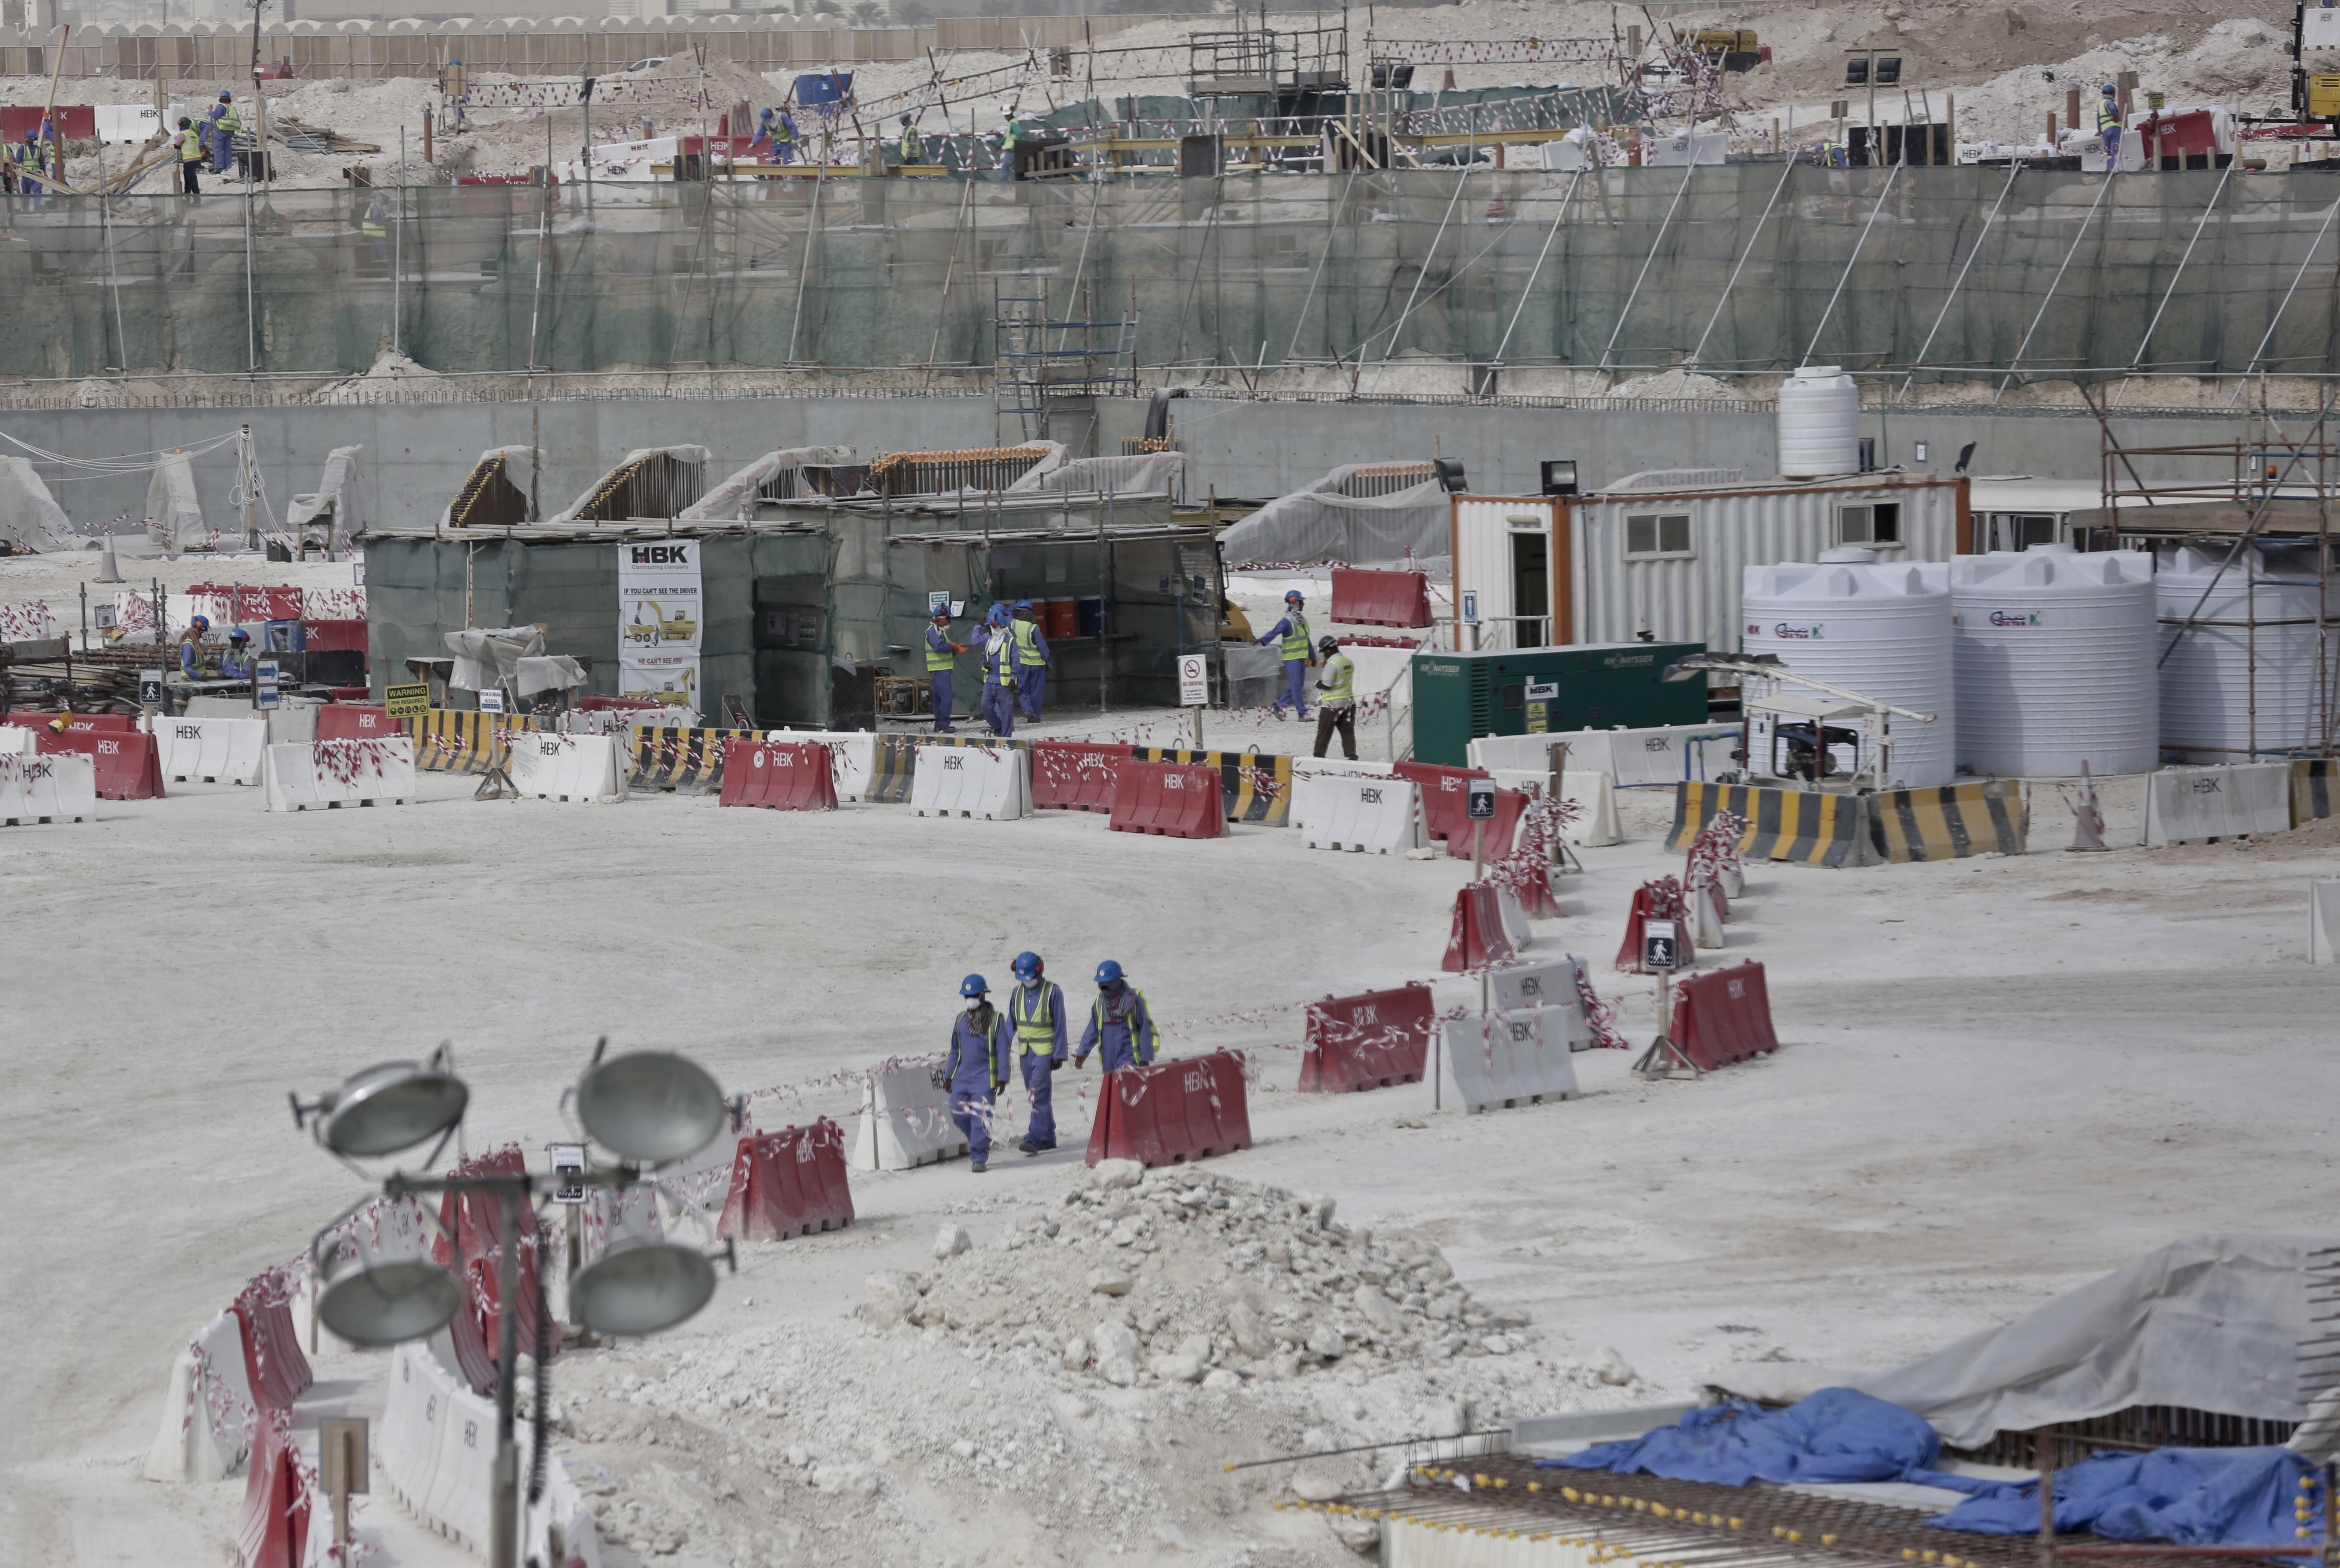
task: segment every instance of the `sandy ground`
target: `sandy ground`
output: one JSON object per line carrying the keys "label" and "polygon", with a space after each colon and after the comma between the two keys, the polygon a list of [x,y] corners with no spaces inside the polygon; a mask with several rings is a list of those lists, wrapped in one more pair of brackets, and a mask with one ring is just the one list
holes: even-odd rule
{"label": "sandy ground", "polygon": [[[1221,1474],[1222,1459],[1308,1452],[1531,1413],[1684,1394],[1734,1358],[1886,1365],[1997,1321],[2179,1235],[2295,1225],[2330,1202],[2328,978],[2305,964],[2304,883],[2340,873],[2340,846],[2322,832],[2261,847],[2002,858],[1849,871],[1755,869],[1723,958],[1768,965],[1783,1050],[1698,1083],[1636,1084],[1617,1054],[1582,1056],[1584,1099],[1469,1118],[1432,1111],[1420,1088],[1318,1099],[1294,1094],[1303,1000],[1421,977],[1458,1005],[1476,988],[1437,976],[1459,863],[1312,854],[1286,831],[1244,828],[1215,844],[1112,835],[1094,814],[999,824],[919,819],[895,807],[793,818],[663,796],[609,808],[473,803],[468,780],[433,779],[409,807],[271,818],[252,790],[199,787],[102,809],[97,822],[0,832],[11,983],[0,991],[0,1122],[21,1178],[0,1236],[10,1260],[0,1304],[26,1332],[0,1451],[0,1563],[195,1562],[220,1553],[242,1486],[165,1487],[138,1480],[172,1355],[256,1269],[288,1257],[360,1187],[290,1126],[282,1096],[451,1038],[475,1093],[471,1146],[556,1136],[555,1101],[597,1037],[689,1050],[736,1091],[793,1086],[942,1039],[959,978],[1036,948],[1072,989],[1104,956],[1127,963],[1185,1052],[1234,1045],[1261,1051],[1253,1150],[1213,1164],[1221,1175],[1334,1196],[1346,1223],[1436,1243],[1478,1300],[1531,1321],[1506,1355],[1257,1380],[1240,1389],[1107,1389],[1026,1351],[989,1356],[850,1316],[871,1272],[927,1266],[937,1225],[965,1224],[980,1252],[1058,1202],[1076,1179],[1093,1077],[1061,1079],[1066,1151],[973,1177],[963,1163],[855,1181],[859,1222],[835,1236],[752,1247],[704,1316],[669,1336],[560,1364],[563,1447],[618,1532],[658,1562],[1057,1563],[1115,1555],[1258,1564],[1347,1560],[1324,1524],[1267,1509],[1284,1484],[1362,1484],[1367,1464]],[[1634,800],[1629,844],[1591,851],[1530,952],[1582,952],[1646,1039],[1648,986],[1607,970],[1631,887],[1679,864],[1651,839],[1663,803]],[[302,1417],[376,1404],[382,1358],[326,1355]],[[461,1562],[377,1498],[360,1516],[386,1564]],[[833,1088],[764,1097],[772,1119],[851,1108]],[[2302,1178],[2271,1202],[2262,1156]]]}

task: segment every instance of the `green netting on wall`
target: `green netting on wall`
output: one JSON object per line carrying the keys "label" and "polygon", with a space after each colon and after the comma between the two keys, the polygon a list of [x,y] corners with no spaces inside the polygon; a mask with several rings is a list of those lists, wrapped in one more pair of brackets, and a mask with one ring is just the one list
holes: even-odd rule
{"label": "green netting on wall", "polygon": [[424,365],[449,372],[683,367],[989,365],[995,293],[1047,290],[1054,313],[1112,320],[1136,310],[1139,365],[1372,364],[1387,357],[1642,370],[1691,363],[1715,372],[1776,371],[1809,359],[1866,370],[2019,367],[2024,373],[2325,372],[2340,334],[2340,182],[2319,173],[2187,172],[2120,177],[1992,169],[1839,170],[1764,164],[1553,173],[1482,164],[1459,179],[1452,170],[997,184],[881,179],[563,186],[550,213],[530,187],[438,187],[384,193],[391,241],[380,248],[359,230],[372,191],[116,198],[15,202],[0,217],[0,272],[16,305],[0,329],[0,374],[52,378],[129,371],[333,372],[363,371],[392,341]]}

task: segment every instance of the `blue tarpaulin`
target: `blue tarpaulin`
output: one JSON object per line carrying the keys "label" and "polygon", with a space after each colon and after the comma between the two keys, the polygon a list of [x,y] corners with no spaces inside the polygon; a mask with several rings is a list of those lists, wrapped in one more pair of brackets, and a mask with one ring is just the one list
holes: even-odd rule
{"label": "blue tarpaulin", "polygon": [[[2286,1447],[2168,1448],[2144,1454],[2099,1454],[2054,1475],[2054,1517],[2058,1532],[2087,1532],[2117,1541],[2167,1541],[2194,1545],[2278,1545],[2304,1550],[2322,1542],[2323,1482],[2319,1468]],[[1948,1528],[2002,1535],[2035,1535],[2040,1526],[2037,1481],[1965,1484],[1976,1495],[1933,1522]]]}
{"label": "blue tarpaulin", "polygon": [[1751,1481],[1829,1483],[1903,1481],[1929,1469],[1939,1454],[1939,1439],[1927,1421],[1898,1406],[1848,1388],[1821,1390],[1785,1410],[1767,1410],[1750,1401],[1736,1400],[1688,1413],[1676,1425],[1660,1428],[1637,1439],[1602,1444],[1542,1464],[1743,1485]]}

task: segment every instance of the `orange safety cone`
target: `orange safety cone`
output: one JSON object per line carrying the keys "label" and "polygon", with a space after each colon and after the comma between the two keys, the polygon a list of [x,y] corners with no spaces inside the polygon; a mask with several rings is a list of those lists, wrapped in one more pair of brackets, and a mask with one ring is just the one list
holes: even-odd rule
{"label": "orange safety cone", "polygon": [[2103,836],[2104,823],[2087,764],[2084,759],[2077,798],[2074,804],[2075,835],[2070,849],[2074,851],[2102,851],[2108,849]]}

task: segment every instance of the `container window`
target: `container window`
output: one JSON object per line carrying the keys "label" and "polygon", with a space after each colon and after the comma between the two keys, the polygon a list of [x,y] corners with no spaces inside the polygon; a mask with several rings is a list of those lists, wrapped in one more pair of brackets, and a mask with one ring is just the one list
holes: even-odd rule
{"label": "container window", "polygon": [[1841,506],[1838,512],[1838,541],[1845,545],[1899,544],[1899,503],[1874,503]]}
{"label": "container window", "polygon": [[1626,555],[1628,559],[1675,556],[1686,557],[1691,554],[1691,521],[1689,514],[1638,514],[1626,517]]}

